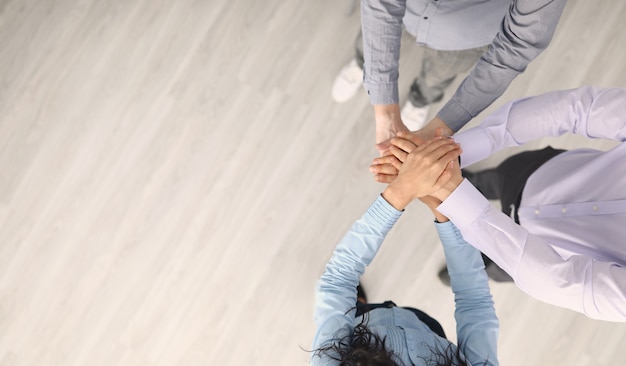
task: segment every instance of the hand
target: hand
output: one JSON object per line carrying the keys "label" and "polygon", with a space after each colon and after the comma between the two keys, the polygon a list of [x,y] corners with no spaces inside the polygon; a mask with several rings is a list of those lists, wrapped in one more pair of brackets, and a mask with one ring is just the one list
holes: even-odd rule
{"label": "hand", "polygon": [[376,148],[382,156],[389,146],[389,140],[401,132],[407,132],[409,131],[400,119],[400,109],[399,104],[392,104],[388,105],[375,105],[374,107],[376,127]]}
{"label": "hand", "polygon": [[409,132],[402,135],[399,132],[399,136],[409,140],[415,144],[415,145],[419,145],[434,138],[438,136],[449,137],[453,135],[454,131],[446,125],[444,121],[437,117],[435,117],[430,121],[421,129],[417,131]]}
{"label": "hand", "polygon": [[[398,137],[394,137],[389,140],[389,146],[387,150],[383,152],[381,157],[374,159],[369,168],[370,172],[374,174],[374,179],[379,182],[384,183],[391,183],[397,176],[403,162],[411,151],[417,148],[415,144],[408,140]],[[403,132],[399,136],[405,136],[408,134]]]}
{"label": "hand", "polygon": [[414,145],[410,141],[396,138],[397,142],[400,147],[394,156],[402,163],[396,179],[390,183],[383,193],[383,197],[397,209],[403,209],[415,198],[423,197],[440,190],[451,177],[450,168],[461,153],[460,146],[450,139],[438,137],[415,148],[407,154],[405,149],[410,150]]}
{"label": "hand", "polygon": [[423,140],[429,140],[436,136],[450,137],[455,133],[443,120],[438,117],[434,117],[433,119],[426,124],[423,128],[418,131],[414,132],[415,135]]}
{"label": "hand", "polygon": [[[396,177],[404,159],[398,158],[405,156],[419,145],[423,145],[428,140],[424,140],[419,133],[420,131],[414,132],[398,132],[398,138],[393,138],[389,140],[388,148],[383,152],[379,158],[375,158],[369,168],[370,172],[374,175],[374,180],[381,183],[391,183]],[[434,132],[435,137],[444,136],[443,128],[439,127]]]}
{"label": "hand", "polygon": [[430,195],[422,197],[419,197],[419,200],[432,210],[436,210],[436,208],[443,202],[437,198]]}
{"label": "hand", "polygon": [[453,165],[450,168],[450,172],[451,176],[449,180],[438,190],[432,193],[431,195],[442,202],[447,199],[450,194],[463,182],[463,178],[459,164],[455,161]]}

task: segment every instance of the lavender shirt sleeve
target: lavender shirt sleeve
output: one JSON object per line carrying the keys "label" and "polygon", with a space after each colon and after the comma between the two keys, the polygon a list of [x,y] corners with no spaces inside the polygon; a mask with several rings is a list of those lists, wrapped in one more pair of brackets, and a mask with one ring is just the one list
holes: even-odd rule
{"label": "lavender shirt sleeve", "polygon": [[520,99],[508,103],[487,117],[479,126],[457,134],[454,139],[463,147],[461,162],[463,167],[477,162],[506,147],[519,146],[536,139],[548,136],[556,137],[569,132],[591,138],[603,138],[626,142],[626,89],[612,88],[605,89],[588,86],[574,89],[550,92],[542,95]]}
{"label": "lavender shirt sleeve", "polygon": [[[626,323],[626,268],[616,263],[597,260],[589,256],[579,254],[564,258],[558,253],[547,239],[531,233],[489,204],[486,198],[468,181],[464,180],[437,209],[451,219],[462,233],[465,239],[492,259],[512,277],[521,289],[539,300],[583,313],[592,318]],[[501,149],[510,146],[519,146],[540,137],[573,133],[592,138],[603,138],[626,142],[626,90],[619,88],[602,89],[591,87],[583,87],[576,89],[552,92],[511,102],[486,118],[481,125],[457,135],[456,140],[463,146],[462,164],[467,165],[480,160]]]}
{"label": "lavender shirt sleeve", "polygon": [[492,206],[471,183],[465,180],[437,209],[448,217],[459,229],[467,242],[486,254],[512,277],[519,288],[533,297],[544,302],[583,313],[591,318],[617,322],[626,322],[626,268],[612,262],[600,261],[585,255],[573,255],[566,259],[560,256],[546,240],[530,233],[524,228],[516,224],[507,216]]}

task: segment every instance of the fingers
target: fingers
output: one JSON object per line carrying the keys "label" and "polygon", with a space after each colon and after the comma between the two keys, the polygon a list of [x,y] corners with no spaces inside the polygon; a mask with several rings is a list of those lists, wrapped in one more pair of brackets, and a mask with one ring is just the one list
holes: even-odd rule
{"label": "fingers", "polygon": [[416,131],[414,132],[400,132],[396,135],[399,137],[410,141],[416,146],[418,146],[426,142],[427,139],[425,139],[421,131]]}
{"label": "fingers", "polygon": [[398,174],[398,169],[393,166],[394,165],[388,164],[372,164],[374,165],[370,165],[369,169],[371,173],[375,174],[396,175]]}
{"label": "fingers", "polygon": [[450,167],[452,166],[453,162],[454,161],[449,161],[441,174],[433,186],[433,191],[436,191],[442,188],[452,177],[452,172]]}
{"label": "fingers", "polygon": [[419,146],[416,150],[424,154],[428,154],[432,153],[445,146],[451,146],[460,147],[453,139],[441,137],[435,137],[434,139],[430,140],[423,144]]}
{"label": "fingers", "polygon": [[394,155],[390,152],[388,151],[384,153],[386,154],[390,154],[379,158],[375,158],[370,166],[370,169],[372,166],[381,165],[391,165],[398,170],[399,170],[402,165],[402,161],[401,161]]}
{"label": "fingers", "polygon": [[[452,175],[451,168],[460,155],[462,150],[459,148],[454,149],[450,146],[447,145],[442,147],[433,153],[439,153],[446,152],[440,156],[433,161],[429,162],[430,168],[435,172],[441,172],[440,176],[437,180],[437,184],[444,177],[447,179],[441,181],[441,185],[445,184],[449,180]],[[448,172],[445,176],[443,175]]]}
{"label": "fingers", "polygon": [[396,158],[402,164],[405,160],[406,162],[407,157],[409,154],[403,150],[393,145],[391,145],[388,151],[392,154],[392,156]]}
{"label": "fingers", "polygon": [[417,145],[416,145],[412,142],[409,140],[403,138],[397,137],[393,137],[395,138],[390,139],[391,146],[394,146],[408,153],[409,153],[416,149]]}
{"label": "fingers", "polygon": [[382,183],[388,183],[386,184],[393,182],[397,177],[397,175],[389,175],[381,174],[377,174],[374,176],[374,180],[377,182]]}
{"label": "fingers", "polygon": [[436,138],[420,146],[410,154],[412,160],[420,160],[424,166],[430,166],[438,162],[443,162],[444,166],[440,164],[439,168],[443,169],[447,162],[458,157],[461,153],[461,147],[451,139],[446,139]]}
{"label": "fingers", "polygon": [[388,140],[386,140],[376,144],[375,147],[379,152],[380,156],[383,156],[384,153],[389,150],[390,146],[391,146],[389,138]]}

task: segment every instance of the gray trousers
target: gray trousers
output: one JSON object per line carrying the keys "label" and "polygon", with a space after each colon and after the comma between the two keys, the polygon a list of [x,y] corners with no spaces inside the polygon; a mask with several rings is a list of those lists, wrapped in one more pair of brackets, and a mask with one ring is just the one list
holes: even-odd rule
{"label": "gray trousers", "polygon": [[[464,73],[471,69],[487,49],[488,45],[482,47],[464,50],[448,51],[442,51],[424,47],[424,53],[422,59],[422,65],[420,74],[414,80],[411,86],[408,98],[411,103],[416,107],[422,107],[439,101],[443,98],[445,90],[455,79],[457,75]],[[362,69],[364,62],[362,34],[360,31],[355,42],[356,58],[357,63]]]}

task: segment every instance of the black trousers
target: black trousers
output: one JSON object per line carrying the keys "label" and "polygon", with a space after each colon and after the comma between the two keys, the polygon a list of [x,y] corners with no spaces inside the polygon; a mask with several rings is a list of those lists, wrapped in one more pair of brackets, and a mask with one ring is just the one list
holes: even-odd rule
{"label": "black trousers", "polygon": [[549,160],[565,151],[566,150],[557,150],[549,146],[541,150],[536,150],[519,153],[508,158],[495,168],[476,172],[470,172],[464,171],[463,174],[486,198],[500,200],[503,213],[510,216],[513,210],[515,222],[520,223],[516,213],[520,203],[523,190],[528,179],[536,170]]}
{"label": "black trousers", "polygon": [[[487,199],[500,200],[502,208],[502,212],[511,217],[519,224],[519,219],[517,215],[522,196],[522,192],[529,177],[540,167],[549,160],[565,151],[565,150],[554,149],[549,146],[541,150],[526,151],[512,156],[505,160],[495,168],[476,172],[471,172],[463,171],[463,174]],[[508,275],[487,257],[483,253],[483,258],[489,277],[497,281],[513,281]]]}

